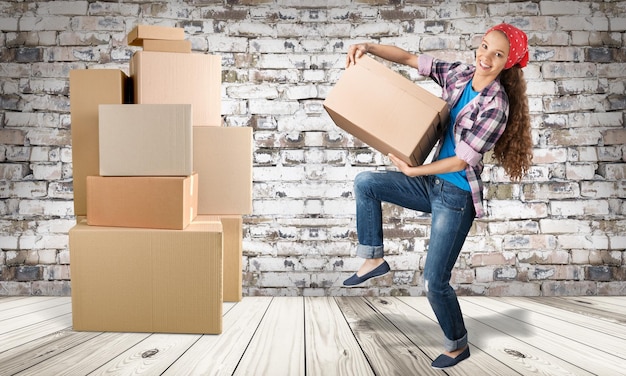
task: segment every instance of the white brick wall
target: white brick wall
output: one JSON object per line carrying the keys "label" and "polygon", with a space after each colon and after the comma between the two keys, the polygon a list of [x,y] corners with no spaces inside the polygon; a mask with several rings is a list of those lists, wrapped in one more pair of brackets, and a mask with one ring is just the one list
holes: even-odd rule
{"label": "white brick wall", "polygon": [[[533,129],[535,165],[521,183],[511,183],[500,167],[487,164],[484,176],[489,217],[475,222],[455,268],[452,281],[460,294],[517,295],[626,294],[626,136],[624,111],[626,107],[626,1],[563,1],[447,2],[340,0],[243,0],[232,6],[220,1],[182,2],[103,2],[73,1],[3,2],[0,22],[0,295],[39,294],[68,295],[71,290],[67,232],[74,222],[72,210],[71,121],[69,114],[69,69],[114,67],[127,71],[128,60],[135,48],[126,47],[126,34],[137,22],[184,27],[195,53],[219,53],[223,58],[222,112],[226,125],[254,127],[254,214],[244,219],[244,290],[246,294],[277,295],[303,295],[424,294],[421,277],[428,244],[429,216],[385,204],[385,244],[393,273],[363,288],[345,289],[340,285],[362,262],[354,256],[356,241],[352,180],[359,171],[388,168],[389,160],[335,126],[320,104],[343,71],[347,46],[362,40],[394,44],[411,51],[471,62],[483,31],[497,22],[510,22],[524,29],[530,37],[531,64],[525,69]],[[441,89],[411,68],[393,66],[437,96]]]}

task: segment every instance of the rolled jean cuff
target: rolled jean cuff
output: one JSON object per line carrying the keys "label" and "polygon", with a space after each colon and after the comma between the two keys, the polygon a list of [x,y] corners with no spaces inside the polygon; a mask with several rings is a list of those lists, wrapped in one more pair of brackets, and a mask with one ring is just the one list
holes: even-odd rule
{"label": "rolled jean cuff", "polygon": [[467,336],[468,338],[467,332],[464,336],[459,339],[455,340],[450,340],[447,338],[445,338],[444,345],[445,350],[450,352],[463,348],[468,345],[467,344]]}
{"label": "rolled jean cuff", "polygon": [[359,257],[368,259],[381,258],[384,256],[383,246],[370,246],[358,244],[356,251],[356,255]]}

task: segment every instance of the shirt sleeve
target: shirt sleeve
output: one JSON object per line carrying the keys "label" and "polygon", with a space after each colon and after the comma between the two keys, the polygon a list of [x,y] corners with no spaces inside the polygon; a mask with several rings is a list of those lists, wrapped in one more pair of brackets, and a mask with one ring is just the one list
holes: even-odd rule
{"label": "shirt sleeve", "polygon": [[504,131],[507,122],[508,106],[508,101],[504,100],[501,96],[496,95],[492,101],[479,110],[477,119],[473,122],[473,126],[462,133],[461,140],[457,144],[455,151],[458,157],[462,159],[472,166],[476,166],[482,159],[483,154],[493,149],[497,141]]}

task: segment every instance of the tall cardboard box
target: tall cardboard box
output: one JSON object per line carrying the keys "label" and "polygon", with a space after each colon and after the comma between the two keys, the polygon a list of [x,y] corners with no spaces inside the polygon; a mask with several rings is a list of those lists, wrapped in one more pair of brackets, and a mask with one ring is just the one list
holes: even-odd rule
{"label": "tall cardboard box", "polygon": [[176,41],[184,39],[184,28],[170,27],[155,25],[136,25],[127,36],[127,41],[128,45],[137,46],[143,46],[147,40],[171,40]]}
{"label": "tall cardboard box", "polygon": [[133,81],[134,97],[134,102],[138,104],[163,104],[171,103],[175,104],[186,103],[193,104],[193,125],[214,126],[221,126],[221,57],[217,55],[194,53],[186,54],[171,52],[137,51],[133,55],[130,62],[130,75]]}
{"label": "tall cardboard box", "polygon": [[193,126],[193,163],[199,179],[198,213],[206,215],[219,215],[248,214],[252,213],[252,129],[248,127],[211,127]]}
{"label": "tall cardboard box", "polygon": [[162,229],[185,229],[197,215],[198,181],[198,174],[182,177],[174,176],[87,176],[87,224],[97,226],[130,227]]}
{"label": "tall cardboard box", "polygon": [[99,142],[100,162],[99,175],[104,176],[188,176],[192,174],[192,108],[190,104],[170,104],[150,105],[126,104],[124,105],[101,105],[99,115]]}
{"label": "tall cardboard box", "polygon": [[223,238],[224,258],[223,263],[224,267],[223,288],[223,300],[226,302],[236,302],[241,301],[242,297],[242,245],[243,235],[242,230],[243,220],[241,215],[223,215],[218,217],[222,224],[223,232]]}
{"label": "tall cardboard box", "polygon": [[218,334],[222,332],[222,227],[219,221],[203,219],[192,223],[183,230],[166,230],[89,226],[84,220],[69,230],[70,259],[72,282],[72,303],[73,329],[79,331],[150,332],[171,333]]}
{"label": "tall cardboard box", "polygon": [[392,153],[411,166],[422,164],[438,140],[443,126],[449,117],[449,108],[446,102],[370,57],[366,55],[358,59],[356,63],[345,70],[322,104],[332,119],[338,126],[385,155]]}
{"label": "tall cardboard box", "polygon": [[90,175],[99,175],[98,111],[99,104],[122,104],[128,102],[127,83],[128,77],[123,71],[116,69],[80,69],[70,71],[69,77],[70,85],[70,101],[73,179],[74,207],[74,215],[79,216],[86,216],[86,177]]}

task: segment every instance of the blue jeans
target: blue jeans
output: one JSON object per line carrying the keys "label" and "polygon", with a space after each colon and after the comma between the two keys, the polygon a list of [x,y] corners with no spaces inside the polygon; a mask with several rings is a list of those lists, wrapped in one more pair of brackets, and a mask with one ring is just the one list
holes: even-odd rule
{"label": "blue jeans", "polygon": [[357,256],[365,258],[379,258],[384,257],[381,201],[387,202],[418,211],[431,213],[431,231],[424,271],[424,284],[428,299],[445,336],[444,346],[446,350],[452,351],[465,347],[467,343],[467,334],[458,300],[454,290],[449,284],[451,273],[475,216],[475,212],[470,192],[462,190],[453,184],[434,176],[409,177],[398,171],[367,171],[358,174],[353,182],[356,201],[357,233],[358,237]]}

